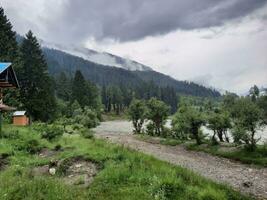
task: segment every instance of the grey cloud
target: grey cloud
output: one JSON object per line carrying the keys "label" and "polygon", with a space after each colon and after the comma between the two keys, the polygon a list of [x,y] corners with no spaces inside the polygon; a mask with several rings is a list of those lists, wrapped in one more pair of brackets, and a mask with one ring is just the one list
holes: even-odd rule
{"label": "grey cloud", "polygon": [[49,31],[58,35],[58,40],[64,40],[68,41],[77,38],[85,40],[90,36],[99,39],[110,38],[121,41],[128,41],[141,39],[147,36],[151,36],[163,34],[179,29],[184,30],[188,30],[206,28],[222,25],[229,20],[236,19],[247,15],[255,10],[264,6],[267,0],[188,0],[184,1],[174,0],[118,0],[114,1],[106,0],[78,0],[72,1],[70,0],[61,7],[62,12],[55,21],[55,19],[48,21],[46,25]]}

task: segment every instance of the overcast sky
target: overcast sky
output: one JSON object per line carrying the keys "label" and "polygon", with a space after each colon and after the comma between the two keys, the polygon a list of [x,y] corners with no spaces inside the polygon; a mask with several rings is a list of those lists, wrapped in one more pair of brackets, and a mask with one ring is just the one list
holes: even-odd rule
{"label": "overcast sky", "polygon": [[49,42],[66,45],[71,44],[81,45],[101,51],[105,51],[140,62],[149,66],[156,70],[172,76],[180,80],[192,80],[207,86],[228,90],[242,94],[254,84],[261,86],[267,86],[267,0],[132,0],[26,0],[0,0],[0,4],[3,8],[14,26],[14,30],[21,34],[25,34],[30,29],[40,38]]}

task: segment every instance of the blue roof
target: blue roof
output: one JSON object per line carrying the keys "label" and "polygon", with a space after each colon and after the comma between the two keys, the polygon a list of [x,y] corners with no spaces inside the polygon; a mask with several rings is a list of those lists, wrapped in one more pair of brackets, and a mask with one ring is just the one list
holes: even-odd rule
{"label": "blue roof", "polygon": [[0,73],[1,73],[8,68],[11,64],[12,63],[4,63],[0,62]]}

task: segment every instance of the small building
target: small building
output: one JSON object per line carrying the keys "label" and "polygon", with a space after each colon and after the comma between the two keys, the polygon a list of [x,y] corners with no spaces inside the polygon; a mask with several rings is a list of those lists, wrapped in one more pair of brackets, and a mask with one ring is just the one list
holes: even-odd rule
{"label": "small building", "polygon": [[12,63],[4,62],[0,62],[0,134],[2,131],[2,112],[7,111],[15,110],[15,108],[11,107],[8,106],[3,103],[3,89],[8,88],[18,88],[19,86],[19,84],[14,70],[12,66],[11,67]]}
{"label": "small building", "polygon": [[24,126],[29,125],[29,119],[26,114],[26,111],[17,111],[13,113],[13,125]]}

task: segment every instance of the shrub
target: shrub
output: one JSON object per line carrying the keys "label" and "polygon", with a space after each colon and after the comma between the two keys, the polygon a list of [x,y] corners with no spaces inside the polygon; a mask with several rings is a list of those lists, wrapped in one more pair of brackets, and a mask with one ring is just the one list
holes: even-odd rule
{"label": "shrub", "polygon": [[162,136],[166,138],[169,137],[173,137],[173,133],[171,129],[167,127],[163,127],[162,132]]}
{"label": "shrub", "polygon": [[81,124],[75,123],[72,125],[73,130],[79,130],[85,127]]}
{"label": "shrub", "polygon": [[38,140],[34,139],[29,139],[31,140],[22,141],[17,143],[16,145],[16,149],[20,151],[26,151],[27,153],[34,154],[38,153],[43,148],[39,142]]}
{"label": "shrub", "polygon": [[154,136],[155,134],[155,128],[153,123],[149,122],[146,126],[146,134],[151,135],[149,136]]}
{"label": "shrub", "polygon": [[217,109],[213,112],[210,112],[207,118],[207,127],[212,130],[213,130],[214,133],[212,137],[212,142],[216,144],[217,143],[215,136],[217,135],[218,139],[219,137],[220,142],[224,142],[224,138],[226,142],[229,142],[229,139],[227,135],[227,130],[231,128],[230,114],[222,109]]}
{"label": "shrub", "polygon": [[134,127],[134,133],[139,134],[142,132],[142,128],[146,117],[146,113],[147,109],[144,101],[142,100],[137,100],[135,99],[131,102],[128,113],[130,120],[131,120]]}
{"label": "shrub", "polygon": [[1,136],[2,138],[11,139],[19,139],[20,138],[20,134],[18,130],[11,130],[9,131],[2,131]]}
{"label": "shrub", "polygon": [[186,135],[191,134],[192,139],[196,139],[196,143],[199,144],[203,143],[202,142],[202,137],[203,135],[200,129],[201,126],[205,123],[203,114],[197,109],[196,108],[192,106],[185,105],[181,107],[180,108],[175,115],[172,124],[174,132],[182,134],[183,137],[186,137]]}
{"label": "shrub", "polygon": [[39,122],[35,122],[35,124],[34,122],[32,126],[33,130],[34,130],[40,133],[44,132],[47,128],[47,124],[45,123]]}
{"label": "shrub", "polygon": [[176,199],[177,196],[183,194],[185,191],[185,186],[181,183],[174,183],[166,181],[166,182],[161,183],[158,187],[155,188],[152,194],[153,195],[155,199],[164,199],[169,200]]}
{"label": "shrub", "polygon": [[54,148],[55,151],[59,151],[62,150],[62,146],[59,144],[57,144]]}
{"label": "shrub", "polygon": [[51,125],[47,125],[44,131],[42,132],[41,137],[46,139],[50,141],[51,141],[58,138],[58,137],[62,136],[64,132],[62,127],[61,126]]}
{"label": "shrub", "polygon": [[151,121],[152,124],[154,125],[149,128],[154,128],[154,131],[153,131],[156,136],[161,136],[167,118],[169,114],[170,108],[169,106],[168,106],[163,102],[155,98],[151,98],[147,103],[147,107],[148,109],[146,118]]}
{"label": "shrub", "polygon": [[83,112],[82,113],[81,109],[75,111],[74,119],[74,123],[75,122],[82,125],[87,128],[92,128],[96,127],[99,123],[99,119],[98,118],[97,113],[88,107],[85,107]]}
{"label": "shrub", "polygon": [[261,139],[256,139],[255,136],[256,131],[264,127],[265,126],[264,122],[263,111],[257,106],[258,105],[248,98],[241,98],[235,102],[232,113],[233,117],[234,127],[234,132],[235,141],[238,142],[244,142],[248,148],[252,151],[256,150],[257,144],[257,142]]}
{"label": "shrub", "polygon": [[84,129],[86,128],[80,130],[81,133],[81,136],[85,138],[90,139],[94,138],[94,135],[93,131],[92,131],[88,129]]}

